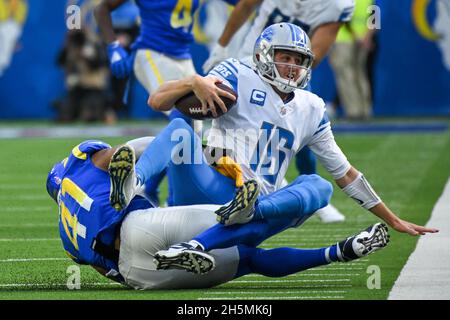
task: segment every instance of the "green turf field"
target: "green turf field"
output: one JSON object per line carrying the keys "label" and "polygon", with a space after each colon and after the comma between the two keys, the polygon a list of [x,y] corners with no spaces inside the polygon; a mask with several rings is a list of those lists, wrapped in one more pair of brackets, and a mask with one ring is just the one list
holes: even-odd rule
{"label": "green turf field", "polygon": [[[417,239],[406,235],[391,232],[391,242],[387,248],[364,259],[345,264],[335,264],[311,270],[284,278],[270,278],[254,275],[249,275],[212,289],[141,292],[128,289],[104,279],[89,267],[81,266],[81,290],[70,290],[65,286],[68,278],[67,268],[73,264],[66,256],[59,241],[57,225],[58,217],[56,206],[47,195],[45,188],[46,175],[52,164],[66,156],[74,145],[85,139],[7,139],[0,140],[1,159],[0,172],[0,299],[254,299],[385,299],[405,262],[415,246]],[[450,174],[450,133],[445,133],[424,134],[338,135],[337,140],[353,165],[364,173],[382,198],[400,217],[421,224],[425,224]],[[289,230],[265,242],[262,247],[267,248],[282,246],[309,248],[329,245],[377,221],[375,217],[358,206],[337,188],[331,202],[347,215],[347,221],[338,224],[324,225],[314,216],[300,228]],[[381,288],[369,290],[367,284],[369,266],[378,266],[381,271]],[[105,139],[110,144],[120,143],[126,139]],[[290,167],[288,179],[296,177],[295,168]]]}

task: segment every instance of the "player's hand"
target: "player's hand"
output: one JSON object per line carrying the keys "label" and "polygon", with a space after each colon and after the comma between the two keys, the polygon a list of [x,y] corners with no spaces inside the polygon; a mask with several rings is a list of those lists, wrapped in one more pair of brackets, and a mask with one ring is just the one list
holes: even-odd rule
{"label": "player's hand", "polygon": [[217,113],[215,103],[219,106],[223,113],[227,113],[227,109],[220,96],[223,96],[233,100],[237,99],[230,93],[217,87],[215,83],[220,83],[223,81],[218,78],[213,76],[202,77],[200,76],[195,76],[194,80],[192,85],[194,94],[195,94],[202,104],[202,113],[206,115],[209,109],[214,117],[217,117]]}
{"label": "player's hand", "polygon": [[210,55],[203,65],[203,71],[205,74],[209,72],[216,65],[226,59],[229,58],[228,53],[228,51],[226,47],[222,47],[221,45],[217,43],[213,48],[210,53]]}
{"label": "player's hand", "polygon": [[439,230],[434,228],[428,228],[414,224],[410,222],[403,220],[399,219],[394,222],[390,224],[393,229],[399,232],[406,233],[412,236],[424,235],[427,233],[435,233],[439,232]]}
{"label": "player's hand", "polygon": [[127,77],[130,73],[131,69],[128,52],[122,47],[118,41],[116,41],[108,45],[107,49],[110,62],[111,70],[112,74],[117,78],[121,79]]}

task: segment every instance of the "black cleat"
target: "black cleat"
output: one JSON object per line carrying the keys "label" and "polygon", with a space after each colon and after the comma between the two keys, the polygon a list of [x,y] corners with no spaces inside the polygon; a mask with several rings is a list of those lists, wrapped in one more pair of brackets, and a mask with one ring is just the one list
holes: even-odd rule
{"label": "black cleat", "polygon": [[253,218],[254,212],[254,205],[259,194],[260,188],[258,184],[255,180],[250,180],[245,182],[243,186],[238,189],[234,198],[230,203],[221,207],[214,212],[217,214],[217,221],[227,226],[235,224],[244,224],[249,222]]}
{"label": "black cleat", "polygon": [[345,240],[338,243],[338,257],[340,261],[345,262],[357,259],[368,255],[386,246],[389,242],[389,237],[388,230],[387,226],[383,223],[376,223],[358,234],[348,238]]}
{"label": "black cleat", "polygon": [[118,211],[125,209],[129,205],[135,194],[136,181],[135,166],[135,156],[134,149],[128,145],[124,145],[119,147],[112,156],[109,165],[108,170],[110,177],[110,203],[113,208]]}
{"label": "black cleat", "polygon": [[215,268],[215,258],[203,251],[195,248],[188,243],[183,243],[185,242],[171,246],[168,250],[161,250],[156,253],[154,257],[154,261],[156,265],[156,269],[159,270],[175,269],[184,270],[196,274],[204,274],[209,272]]}

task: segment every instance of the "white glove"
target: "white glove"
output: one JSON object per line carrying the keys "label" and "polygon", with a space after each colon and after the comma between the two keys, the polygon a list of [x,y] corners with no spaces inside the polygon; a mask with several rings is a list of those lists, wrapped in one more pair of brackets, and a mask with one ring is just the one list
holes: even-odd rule
{"label": "white glove", "polygon": [[209,57],[203,65],[203,71],[205,74],[209,72],[216,65],[226,59],[229,58],[227,48],[222,46],[218,43],[213,47],[213,48],[210,53]]}

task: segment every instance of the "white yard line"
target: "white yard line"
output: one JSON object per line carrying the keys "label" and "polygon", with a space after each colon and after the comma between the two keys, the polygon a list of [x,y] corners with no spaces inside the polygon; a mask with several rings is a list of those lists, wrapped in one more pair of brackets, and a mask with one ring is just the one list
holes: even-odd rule
{"label": "white yard line", "polygon": [[231,282],[235,284],[238,283],[285,283],[306,282],[350,282],[350,279],[305,279],[303,280],[297,279],[295,280],[234,280]]}
{"label": "white yard line", "polygon": [[[65,287],[68,285],[65,283],[10,283],[6,284],[0,284],[0,288],[12,288],[19,287],[17,288],[24,287]],[[81,283],[81,287],[86,286],[122,286],[121,284],[117,283],[103,283],[100,282],[96,283],[84,283],[86,284]]]}
{"label": "white yard line", "polygon": [[14,262],[12,263],[19,262],[27,262],[46,261],[72,261],[68,258],[13,258],[9,259],[6,259],[0,260],[0,263],[9,263]]}
{"label": "white yard line", "polygon": [[1,212],[0,214],[4,212],[19,212],[30,213],[34,213],[37,211],[47,211],[54,210],[56,207],[56,205],[51,205],[53,206],[35,206],[31,208],[29,207],[7,207],[1,208]]}
{"label": "white yard line", "polygon": [[0,242],[26,242],[31,241],[29,242],[38,241],[36,242],[43,241],[60,241],[60,239],[58,238],[0,238]]}
{"label": "white yard line", "polygon": [[[234,290],[222,291],[208,291],[203,294],[208,295],[226,295],[243,294],[245,295],[252,294],[298,294],[303,291],[304,291],[311,294],[316,293],[323,293],[321,294],[328,293],[346,293],[349,291],[339,290],[309,290],[303,289],[305,290],[285,291],[266,291],[262,290],[254,291],[238,291]],[[211,289],[209,290],[213,290],[215,289]]]}
{"label": "white yard line", "polygon": [[450,178],[444,189],[443,193],[435,205],[432,212],[431,217],[427,224],[428,227],[434,227],[440,229],[440,233],[421,236],[414,251],[403,268],[390,293],[388,299],[393,300],[403,300],[407,299],[422,300],[445,300],[450,299],[450,252],[449,248],[450,244]]}

